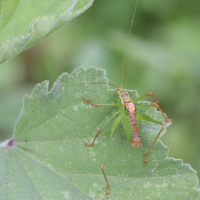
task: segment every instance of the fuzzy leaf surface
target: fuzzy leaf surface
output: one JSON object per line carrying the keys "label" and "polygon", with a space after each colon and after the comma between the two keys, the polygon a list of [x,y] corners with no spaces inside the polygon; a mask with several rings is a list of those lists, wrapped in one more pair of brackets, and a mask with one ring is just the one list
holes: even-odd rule
{"label": "fuzzy leaf surface", "polygon": [[[90,143],[99,130],[105,123],[119,108],[115,107],[93,107],[80,97],[85,97],[95,103],[102,104],[109,104],[116,103],[117,98],[116,89],[109,89],[107,84],[94,84],[76,85],[82,83],[106,83],[105,71],[93,67],[86,70],[82,67],[75,70],[70,76],[66,73],[62,74],[55,83],[50,91],[48,91],[48,81],[36,85],[31,95],[26,95],[24,99],[24,104],[19,121],[17,122],[14,134],[14,145],[10,142],[1,143],[0,148],[0,193],[1,199],[9,200],[52,199],[62,200],[67,199],[79,200],[100,199],[106,199],[106,184],[100,166],[102,160],[104,155],[112,123],[109,123],[99,136],[96,141],[93,147],[89,147],[85,146],[84,142]],[[171,158],[167,158],[167,149],[159,139],[149,153],[147,166],[144,165],[144,156],[162,126],[149,122],[142,122],[142,131],[141,135],[143,147],[132,148],[126,137],[121,123],[117,129],[111,144],[105,164],[105,172],[111,186],[109,199],[114,200],[133,199],[178,200],[199,199],[200,195],[199,190],[194,189],[198,181],[195,171],[187,164],[183,164],[181,160]],[[164,121],[162,114],[154,108],[149,108],[145,107],[137,110],[157,120]],[[139,96],[136,91],[129,91],[131,98],[134,99]],[[141,101],[137,104],[150,104],[146,101]],[[166,123],[166,127],[170,125],[170,123]]]}

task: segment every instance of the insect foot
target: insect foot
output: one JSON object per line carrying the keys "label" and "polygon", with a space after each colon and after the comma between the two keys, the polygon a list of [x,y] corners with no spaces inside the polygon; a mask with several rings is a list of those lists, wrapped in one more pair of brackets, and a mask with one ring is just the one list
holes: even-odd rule
{"label": "insect foot", "polygon": [[85,101],[89,102],[93,107],[98,107],[100,105],[92,103],[91,100],[85,98],[85,97],[81,98]]}
{"label": "insect foot", "polygon": [[104,171],[104,164],[101,164],[101,169],[103,173],[107,186],[106,198],[108,199],[109,197],[110,191],[109,193],[110,188],[110,184],[109,186],[108,181]]}
{"label": "insect foot", "polygon": [[86,146],[93,146],[93,142],[92,144],[84,143]]}

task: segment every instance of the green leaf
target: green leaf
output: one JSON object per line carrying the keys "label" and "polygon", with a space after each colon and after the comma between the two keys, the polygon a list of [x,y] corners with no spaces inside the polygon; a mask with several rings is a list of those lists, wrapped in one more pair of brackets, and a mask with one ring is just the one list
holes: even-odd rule
{"label": "green leaf", "polygon": [[[83,142],[91,142],[99,130],[118,108],[112,107],[92,107],[80,97],[85,97],[95,103],[103,104],[116,102],[116,89],[109,89],[107,84],[91,84],[77,85],[81,83],[106,83],[105,71],[94,67],[86,70],[82,67],[75,70],[70,76],[66,73],[60,76],[53,86],[53,87],[48,93],[48,82],[46,81],[36,86],[30,96],[26,95],[24,99],[24,105],[20,118],[16,125],[14,137],[0,145],[0,193],[1,199],[17,200],[38,199],[71,199],[75,200],[94,199],[105,199],[107,187],[100,167],[105,151],[109,133],[112,123],[108,124],[104,131],[99,135],[93,147],[86,147]],[[110,185],[111,185],[109,198],[113,200],[132,199],[154,199],[158,200],[179,199],[185,200],[192,199],[200,199],[200,191],[194,188],[198,181],[195,171],[187,164],[183,164],[181,160],[171,158],[167,158],[167,149],[159,139],[148,156],[148,162],[146,168],[144,165],[144,156],[161,127],[162,126],[149,122],[142,122],[142,139],[143,147],[133,148],[126,138],[121,125],[118,127],[113,139],[105,164],[105,171]],[[161,121],[164,120],[162,114],[152,107],[150,108],[143,108],[139,111],[145,113],[149,116]],[[136,91],[129,91],[130,96],[134,99],[139,96]],[[137,104],[148,103],[146,100]],[[170,122],[165,125],[169,126]]]}
{"label": "green leaf", "polygon": [[32,46],[50,34],[64,24],[82,13],[92,5],[93,0],[67,0],[63,1],[35,0],[34,1],[28,0],[18,1],[20,0],[1,0],[0,6],[1,10],[0,15],[1,15],[0,26],[0,64],[10,59],[18,54],[22,51]]}

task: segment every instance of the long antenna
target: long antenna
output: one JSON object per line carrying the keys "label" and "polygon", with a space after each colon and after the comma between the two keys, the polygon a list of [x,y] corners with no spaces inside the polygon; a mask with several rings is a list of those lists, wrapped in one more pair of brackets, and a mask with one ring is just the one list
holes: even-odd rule
{"label": "long antenna", "polygon": [[139,0],[137,0],[136,5],[134,11],[134,13],[132,19],[130,28],[128,37],[126,45],[124,57],[122,71],[121,83],[121,87],[122,89],[123,79],[123,74],[125,62],[127,48],[129,40],[132,27],[135,15],[137,7],[138,1]]}
{"label": "long antenna", "polygon": [[118,88],[118,87],[112,84],[108,83],[82,83],[78,84],[66,85],[69,86],[82,85],[96,84],[105,84],[110,85],[116,88]]}

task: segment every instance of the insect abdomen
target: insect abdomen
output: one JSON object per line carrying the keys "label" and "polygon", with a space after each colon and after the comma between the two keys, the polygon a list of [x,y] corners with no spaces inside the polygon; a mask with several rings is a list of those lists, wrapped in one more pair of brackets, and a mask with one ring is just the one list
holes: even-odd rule
{"label": "insect abdomen", "polygon": [[141,147],[142,145],[140,136],[141,130],[141,128],[139,116],[136,112],[132,113],[129,113],[125,108],[122,117],[122,122],[123,128],[125,132],[127,138],[129,142],[131,142],[133,147],[138,147],[140,143]]}
{"label": "insect abdomen", "polygon": [[130,112],[130,115],[129,115],[133,129],[133,138],[135,134],[136,135],[139,135],[138,125],[137,120],[138,122],[137,118],[136,113],[132,114]]}
{"label": "insect abdomen", "polygon": [[140,123],[139,117],[135,111],[134,113],[130,113],[129,117],[130,116],[131,123],[133,130],[132,143],[132,147],[135,147],[133,146],[138,147],[140,143],[141,147],[142,145],[140,135],[141,128]]}

